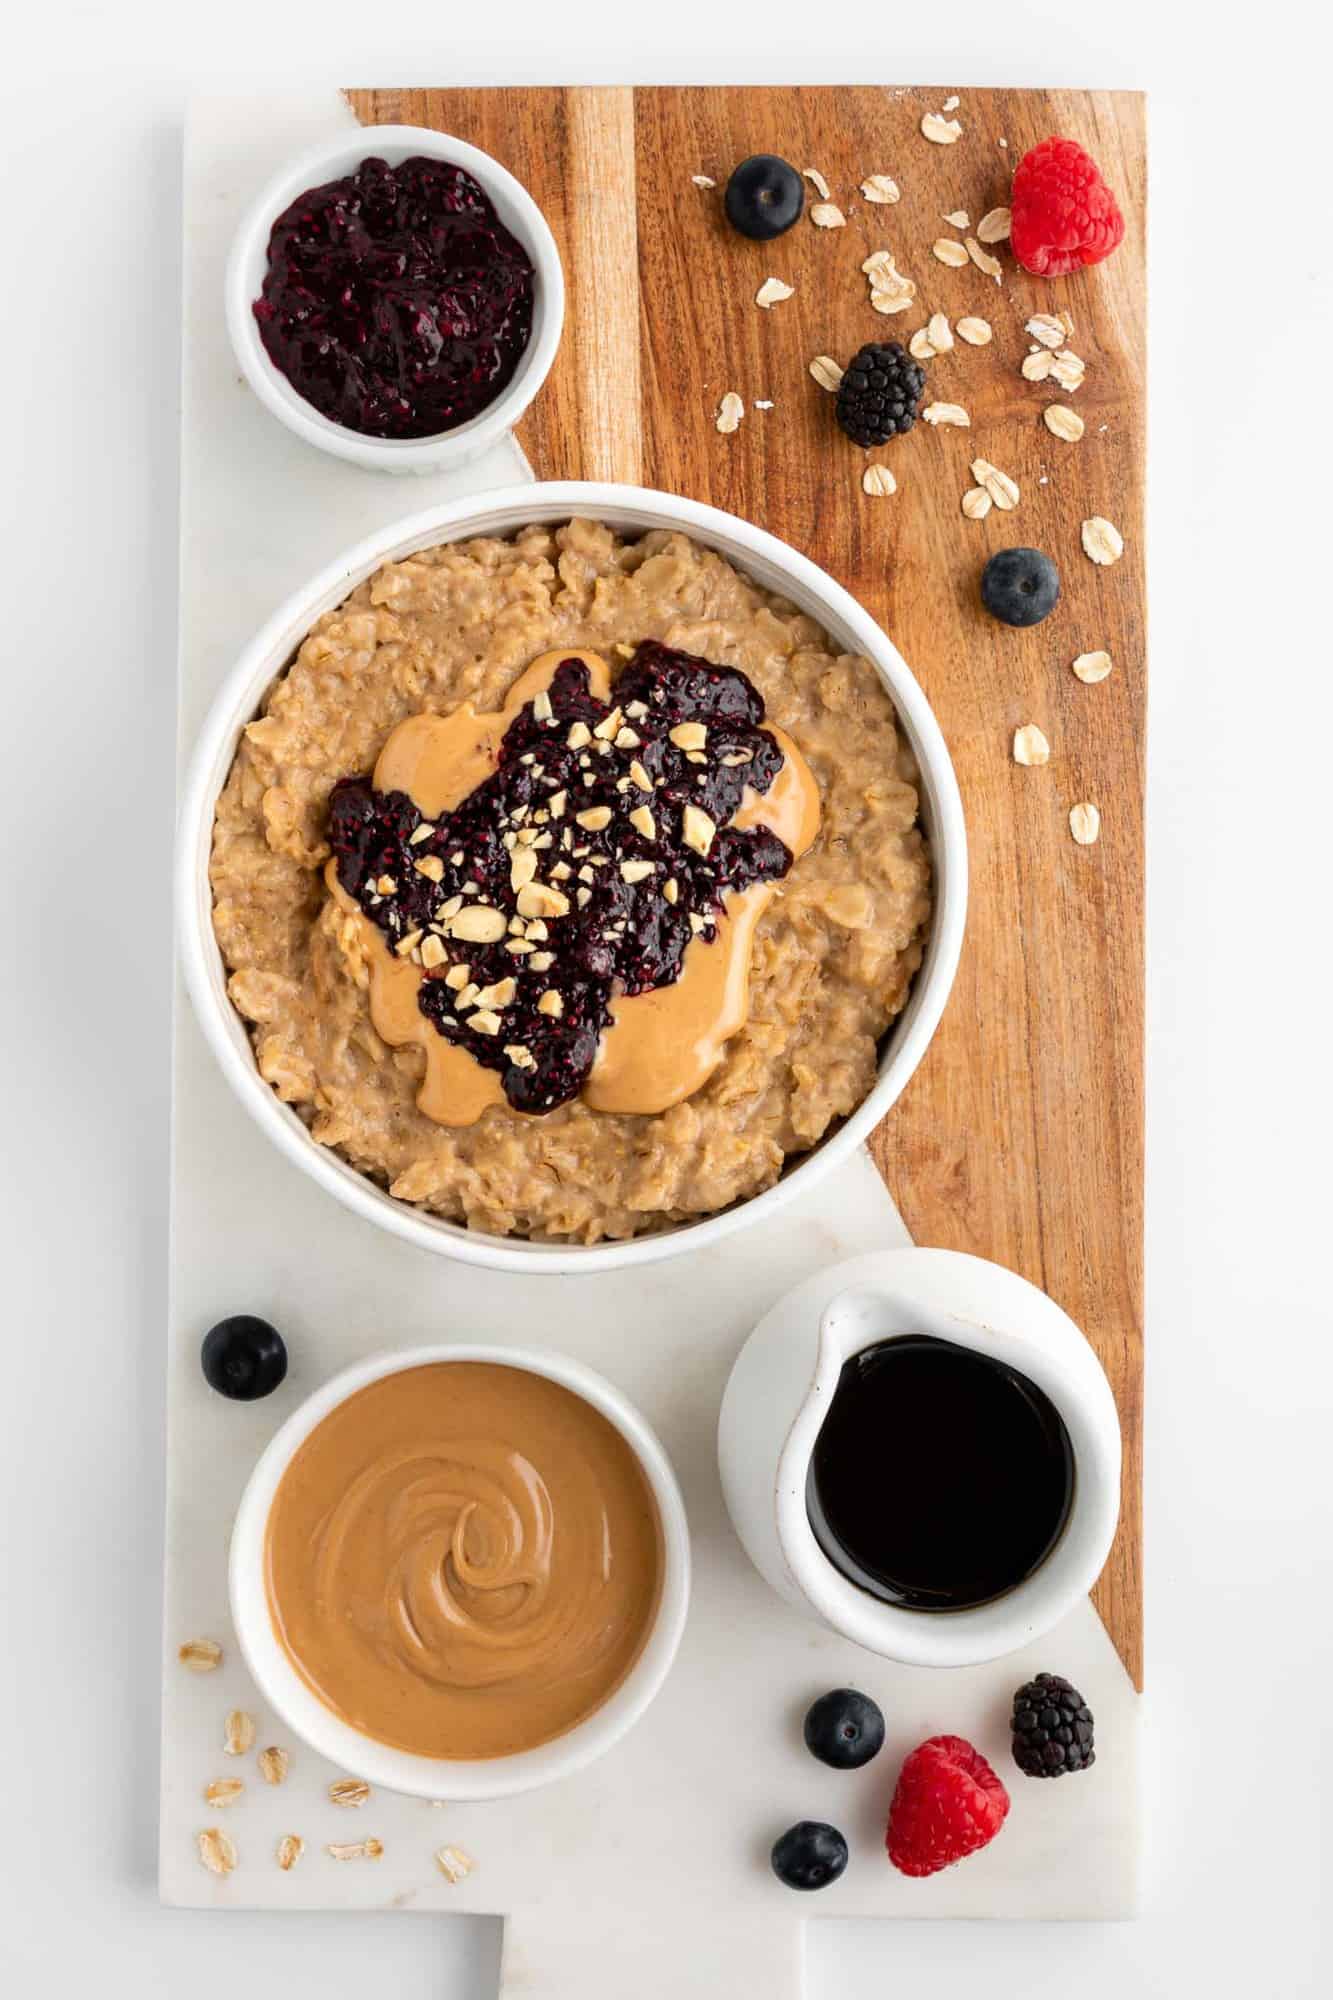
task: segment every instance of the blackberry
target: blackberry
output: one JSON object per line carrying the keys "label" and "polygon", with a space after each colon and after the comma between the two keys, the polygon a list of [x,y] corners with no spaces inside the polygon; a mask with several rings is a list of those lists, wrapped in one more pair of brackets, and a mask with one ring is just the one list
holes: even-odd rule
{"label": "blackberry", "polygon": [[1094,1719],[1081,1694],[1066,1678],[1043,1672],[1015,1692],[1011,1724],[1013,1755],[1018,1768],[1028,1776],[1047,1778],[1081,1770],[1095,1763]]}
{"label": "blackberry", "polygon": [[866,343],[858,352],[843,375],[835,404],[838,423],[853,442],[864,447],[881,445],[912,428],[926,385],[925,371],[898,342]]}

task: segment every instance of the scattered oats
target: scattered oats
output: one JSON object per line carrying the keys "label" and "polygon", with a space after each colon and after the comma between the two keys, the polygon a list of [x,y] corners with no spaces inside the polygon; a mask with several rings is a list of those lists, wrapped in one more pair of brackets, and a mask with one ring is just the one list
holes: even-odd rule
{"label": "scattered oats", "polygon": [[345,1779],[332,1782],[328,1788],[329,1798],[334,1805],[355,1807],[364,1804],[370,1797],[370,1786],[364,1781],[356,1779]]}
{"label": "scattered oats", "polygon": [[306,1844],[300,1835],[287,1834],[281,1837],[277,1844],[276,1855],[278,1866],[285,1872],[290,1871],[302,1857]]}
{"label": "scattered oats", "polygon": [[925,361],[934,358],[936,351],[930,341],[927,329],[922,328],[913,335],[909,343],[909,352],[916,360]]}
{"label": "scattered oats", "polygon": [[963,268],[968,263],[968,253],[966,247],[953,239],[937,239],[932,247],[932,251],[937,260],[952,268]]}
{"label": "scattered oats", "polygon": [[974,265],[985,274],[991,276],[998,286],[1001,282],[1003,268],[999,260],[981,247],[975,238],[969,235],[965,241],[966,252]]}
{"label": "scattered oats", "polygon": [[564,1005],[562,996],[556,989],[548,989],[542,993],[537,1002],[537,1011],[552,1018],[559,1018],[563,1015]]}
{"label": "scattered oats", "polygon": [[[647,879],[655,872],[655,865],[651,860],[637,859],[620,862],[620,873],[622,880],[629,884],[634,884]],[[687,812],[694,809],[686,807]]]}
{"label": "scattered oats", "polygon": [[1070,350],[1064,349],[1051,360],[1049,373],[1066,391],[1073,393],[1082,385],[1086,371],[1086,365],[1083,360]]}
{"label": "scattered oats", "polygon": [[894,204],[900,200],[900,191],[895,181],[890,176],[877,174],[868,176],[860,185],[860,191],[865,199],[872,204]]}
{"label": "scattered oats", "polygon": [[1024,379],[1033,382],[1042,382],[1050,376],[1054,363],[1055,357],[1046,351],[1039,349],[1028,354],[1023,360],[1020,371]]}
{"label": "scattered oats", "polygon": [[862,487],[865,493],[874,497],[886,497],[893,494],[897,490],[895,477],[887,466],[873,464],[867,467],[862,477]]}
{"label": "scattered oats", "polygon": [[1099,837],[1101,818],[1098,806],[1089,802],[1081,802],[1070,808],[1069,821],[1071,834],[1076,843],[1086,846],[1095,843]]}
{"label": "scattered oats", "polygon": [[989,343],[993,337],[990,323],[981,317],[968,316],[959,320],[956,325],[957,334],[967,343],[974,346],[983,346]]}
{"label": "scattered oats", "polygon": [[685,844],[705,858],[710,850],[716,831],[716,825],[709,815],[693,804],[686,804],[683,814],[682,836]]}
{"label": "scattered oats", "polygon": [[891,269],[887,286],[871,280],[871,304],[876,312],[882,312],[888,316],[894,312],[906,312],[918,292],[914,281]]}
{"label": "scattered oats", "polygon": [[224,1728],[224,1747],[227,1755],[243,1755],[249,1751],[255,1741],[256,1727],[253,1716],[242,1710],[231,1710],[226,1716]]}
{"label": "scattered oats", "polygon": [[931,316],[926,328],[927,336],[937,355],[952,351],[955,344],[947,316],[940,311]]}
{"label": "scattered oats", "polygon": [[870,252],[862,263],[860,268],[865,275],[872,275],[881,268],[893,268],[893,259],[891,253],[886,249],[881,249]]}
{"label": "scattered oats", "polygon": [[[723,396],[719,406],[715,422],[715,426],[718,432],[725,435],[732,434],[738,429],[744,414],[744,403],[740,396],[733,392],[729,392]],[[586,734],[582,740],[586,742],[588,738]]]}
{"label": "scattered oats", "polygon": [[794,288],[778,278],[770,276],[763,281],[755,296],[755,304],[762,309],[769,309],[794,295]]}
{"label": "scattered oats", "polygon": [[1011,209],[1005,205],[991,209],[983,216],[977,227],[977,235],[981,243],[989,244],[1007,240],[1010,234],[1011,222]]}
{"label": "scattered oats", "polygon": [[820,202],[812,206],[809,212],[811,221],[814,226],[821,229],[834,229],[845,226],[846,219],[842,211],[837,205],[830,202]]}
{"label": "scattered oats", "polygon": [[820,387],[830,392],[836,392],[843,375],[843,369],[832,357],[825,355],[818,355],[809,364],[809,373]]}
{"label": "scattered oats", "polygon": [[962,512],[970,519],[984,519],[993,505],[990,494],[983,488],[979,486],[966,491],[962,498]]}
{"label": "scattered oats", "polygon": [[972,461],[971,469],[975,479],[989,494],[996,507],[1004,511],[1014,509],[1019,504],[1020,492],[1016,482],[983,458]]}
{"label": "scattered oats", "polygon": [[472,1871],[475,1864],[471,1856],[463,1849],[453,1846],[446,1846],[436,1852],[435,1859],[441,1872],[451,1884],[456,1884],[466,1878]]}
{"label": "scattered oats", "polygon": [[259,1752],[257,1762],[261,1776],[265,1782],[271,1785],[278,1785],[284,1782],[287,1776],[289,1767],[289,1754],[285,1749],[275,1746],[269,1746]]}
{"label": "scattered oats", "polygon": [[1053,350],[1063,347],[1067,337],[1065,326],[1056,315],[1043,313],[1035,315],[1026,322],[1025,329],[1041,346]]}
{"label": "scattered oats", "polygon": [[1008,146],[1007,138],[1001,136],[997,141],[998,146],[1002,149],[1007,150]]}
{"label": "scattered oats", "polygon": [[204,1798],[207,1803],[216,1808],[227,1807],[234,1803],[243,1795],[244,1785],[242,1780],[234,1778],[212,1780],[204,1787]]}
{"label": "scattered oats", "polygon": [[716,181],[710,176],[703,174],[693,174],[691,178],[694,185],[702,189],[713,189],[716,185]]}
{"label": "scattered oats", "polygon": [[212,1638],[188,1641],[178,1649],[178,1660],[192,1672],[201,1673],[213,1671],[222,1663],[224,1649]]}
{"label": "scattered oats", "polygon": [[930,142],[939,145],[953,145],[962,135],[962,128],[957,120],[945,118],[937,113],[928,113],[923,116],[920,125],[921,134]]}
{"label": "scattered oats", "polygon": [[234,1844],[228,1835],[219,1828],[209,1828],[197,1834],[197,1846],[200,1860],[209,1871],[224,1877],[230,1874],[237,1866],[237,1852]]}
{"label": "scattered oats", "polygon": [[1085,428],[1084,420],[1078,413],[1064,405],[1056,403],[1047,406],[1043,412],[1043,421],[1050,432],[1064,441],[1075,442],[1083,437]]}
{"label": "scattered oats", "polygon": [[1079,655],[1072,663],[1072,671],[1079,680],[1086,684],[1095,684],[1105,679],[1112,670],[1112,660],[1110,654],[1103,650],[1096,650]]}
{"label": "scattered oats", "polygon": [[325,1850],[334,1860],[341,1861],[363,1858],[373,1859],[381,1857],[384,1851],[382,1842],[378,1838],[371,1837],[355,1843],[332,1843],[327,1845]]}
{"label": "scattered oats", "polygon": [[588,809],[575,815],[576,824],[588,831],[601,831],[610,825],[612,813],[610,806],[603,805]]}
{"label": "scattered oats", "polygon": [[754,408],[758,410],[769,410],[775,407],[773,399],[755,399]]}
{"label": "scattered oats", "polygon": [[646,839],[652,841],[656,839],[656,829],[654,816],[650,807],[642,804],[629,814],[629,824]]}
{"label": "scattered oats", "polygon": [[1083,520],[1081,531],[1082,546],[1085,552],[1093,562],[1101,566],[1109,566],[1119,560],[1124,550],[1123,538],[1114,525],[1103,517],[1096,516]]}
{"label": "scattered oats", "polygon": [[1027,724],[1016,729],[1013,738],[1013,758],[1016,764],[1027,767],[1045,766],[1050,760],[1050,746],[1044,734],[1036,724]]}
{"label": "scattered oats", "polygon": [[963,427],[970,427],[970,418],[967,412],[962,406],[952,403],[937,402],[929,405],[921,412],[923,420],[933,426],[944,425]]}
{"label": "scattered oats", "polygon": [[816,169],[808,167],[803,170],[803,177],[809,180],[819,195],[822,201],[828,201],[831,191],[825,177]]}
{"label": "scattered oats", "polygon": [[685,721],[673,727],[669,733],[669,740],[677,747],[685,751],[700,750],[705,747],[707,740],[707,726],[699,721]]}
{"label": "scattered oats", "polygon": [[960,100],[956,95],[952,95],[943,102],[942,110],[947,113],[951,112],[958,108]]}
{"label": "scattered oats", "polygon": [[970,219],[966,210],[957,209],[944,215],[943,219],[956,229],[965,230],[970,226]]}

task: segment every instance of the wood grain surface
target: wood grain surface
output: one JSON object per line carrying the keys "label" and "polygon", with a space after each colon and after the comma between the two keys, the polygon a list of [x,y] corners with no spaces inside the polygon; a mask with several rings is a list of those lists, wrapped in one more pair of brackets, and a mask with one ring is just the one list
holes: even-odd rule
{"label": "wood grain surface", "polygon": [[[916,1241],[984,1254],[1035,1280],[1075,1317],[1099,1351],[1118,1398],[1125,1444],[1122,1524],[1094,1600],[1136,1685],[1142,1680],[1141,1510],[1145,621],[1143,546],[1146,160],[1143,99],[1130,93],[962,91],[960,141],[939,148],[918,129],[947,88],[349,91],[362,123],[408,122],[454,133],[494,154],[527,185],[548,217],[564,258],[570,297],[561,354],[520,435],[538,475],[638,481],[711,502],[774,530],[842,580],[891,634],[928,694],[955,760],[968,823],[972,880],[967,941],[951,1002],[925,1061],[871,1148]],[[1129,225],[1122,249],[1099,269],[1054,283],[1028,278],[1001,243],[1002,283],[974,267],[946,268],[930,251],[959,207],[972,219],[1007,201],[1012,166],[1028,146],[1056,131],[1086,144],[1119,196]],[[870,458],[891,465],[899,491],[873,500],[860,487],[867,459],[834,426],[831,399],[807,374],[815,354],[846,361],[865,339],[908,339],[934,311],[989,320],[995,338],[930,362],[928,398],[963,405],[971,428],[918,428]],[[722,189],[733,165],[760,150],[821,171],[847,224],[827,231],[803,221],[773,244],[746,242],[722,218]],[[992,550],[1019,542],[1047,550],[1061,567],[1062,601],[1046,623],[1022,633],[991,622],[978,605],[979,570]],[[1021,379],[1032,311],[1068,310],[1087,379],[1075,394]],[[871,310],[861,259],[883,246],[918,286],[914,308],[889,319]],[[1019,508],[974,523],[959,506],[979,454],[1019,482]],[[1125,535],[1124,559],[1100,569],[1080,549],[1080,522],[1096,513]],[[1010,739],[1025,722],[1039,723],[1053,752],[1040,770],[1014,765]],[[1040,413],[1055,400],[1077,409],[1087,429],[1074,445],[1051,436]],[[1068,809],[1081,800],[1099,805],[1102,837],[1089,848],[1070,839]],[[1080,684],[1070,662],[1091,649],[1109,651],[1115,668],[1100,685]],[[870,205],[858,190],[869,174],[890,174],[902,190],[897,205]],[[748,406],[738,432],[721,436],[713,420],[727,390]],[[769,274],[796,287],[789,301],[762,311],[753,296]]]}

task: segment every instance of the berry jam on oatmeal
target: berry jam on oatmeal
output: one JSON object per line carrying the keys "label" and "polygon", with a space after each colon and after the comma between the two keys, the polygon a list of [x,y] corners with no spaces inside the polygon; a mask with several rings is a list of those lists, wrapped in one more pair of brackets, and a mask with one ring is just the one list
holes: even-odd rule
{"label": "berry jam on oatmeal", "polygon": [[[681,531],[621,532],[578,518],[414,550],[383,565],[316,621],[246,727],[217,805],[211,868],[213,920],[232,1000],[248,1029],[259,1073],[318,1142],[402,1203],[487,1233],[580,1243],[625,1239],[719,1211],[762,1192],[860,1105],[875,1081],[883,1036],[908,1000],[931,915],[931,857],[918,817],[918,770],[880,675],[786,599]],[[542,1088],[539,1041],[575,986],[610,1014],[582,1084],[538,1116],[515,1108],[506,1089]],[[465,819],[474,793],[529,814],[474,841],[483,874],[462,872],[474,848],[416,831]],[[687,735],[679,742],[627,709],[630,700],[681,712]],[[361,898],[376,858],[365,815],[381,814],[392,863]],[[739,888],[701,872],[729,855],[761,873]],[[706,854],[684,837],[686,803],[714,825]],[[607,950],[609,970],[585,974],[572,955],[576,943]],[[591,741],[571,752],[567,719],[582,704]],[[620,875],[622,860],[653,863],[652,891]],[[461,1024],[453,1041],[421,1009],[425,996]],[[530,849],[534,874],[514,887],[514,856]],[[617,706],[622,718],[609,738],[593,732]]]}
{"label": "berry jam on oatmeal", "polygon": [[[743,673],[649,641],[638,645],[613,690],[601,698],[591,690],[589,659],[571,655],[524,678],[541,680],[499,739],[495,771],[457,805],[430,818],[405,790],[380,791],[369,778],[342,779],[331,793],[329,835],[338,882],[383,934],[395,955],[423,968],[416,1003],[440,1035],[501,1076],[505,1097],[517,1110],[542,1114],[577,1095],[593,1069],[617,996],[634,997],[679,981],[688,950],[715,946],[724,898],[786,875],[793,852],[769,826],[735,823],[744,792],[767,795],[788,758],[774,735],[762,728],[764,702]],[[404,728],[452,734],[450,723],[432,715]]]}
{"label": "berry jam on oatmeal", "polygon": [[499,220],[488,196],[469,173],[445,162],[417,157],[393,166],[369,157],[350,175],[304,192],[276,219],[270,236],[267,272],[253,310],[268,356],[296,390],[325,417],[363,435],[403,440],[432,436],[462,425],[492,403],[513,376],[531,335],[535,272],[526,250]]}

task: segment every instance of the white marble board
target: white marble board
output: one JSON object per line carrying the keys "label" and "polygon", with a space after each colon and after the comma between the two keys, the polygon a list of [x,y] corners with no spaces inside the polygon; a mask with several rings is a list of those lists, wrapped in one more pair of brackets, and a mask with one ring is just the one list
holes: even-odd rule
{"label": "white marble board", "polygon": [[[160,1893],[174,1906],[497,1913],[506,1919],[501,1983],[505,2000],[674,2000],[679,1992],[797,2000],[802,1920],[859,1917],[1113,1918],[1132,1914],[1137,1889],[1137,1696],[1090,1603],[1032,1652],[984,1668],[934,1673],[886,1663],[808,1622],[767,1591],[736,1543],[723,1508],[713,1449],[718,1396],[745,1333],[783,1289],[850,1254],[907,1242],[901,1222],[866,1154],[768,1225],[647,1273],[558,1279],[488,1274],[413,1250],[352,1217],[282,1160],[232,1099],[180,994],[175,1036]],[[696,1563],[693,1607],[680,1657],[663,1694],[625,1743],[584,1774],[529,1797],[465,1807],[378,1795],[354,1810],[327,1800],[333,1770],[289,1739],[258,1703],[230,1634],[224,1565],[232,1512],[249,1469],[275,1427],[316,1383],[366,1353],[457,1334],[560,1346],[609,1375],[643,1408],[670,1451],[687,1497]],[[186,154],[179,739],[182,757],[237,649],[284,595],[346,545],[399,515],[463,492],[531,476],[511,441],[460,477],[396,480],[363,473],[302,447],[256,404],[231,359],[219,306],[227,241],[244,204],[276,165],[351,118],[337,94],[315,90],[281,96],[208,97],[192,107]],[[1000,1839],[964,1865],[922,1883],[899,1877],[882,1854],[883,1823],[898,1761],[917,1740],[944,1729],[970,1736],[1012,1782],[1013,1811]],[[1098,1715],[1098,1765],[1086,1782],[1026,1784],[1008,1763],[1006,1717],[1012,1686],[1043,1666],[1076,1678]],[[293,1362],[283,1389],[259,1405],[226,1404],[206,1389],[198,1367],[199,1338],[218,1316],[256,1310],[283,1328]],[[887,1750],[860,1774],[827,1772],[800,1745],[799,1719],[812,1694],[847,1681],[867,1688],[888,1716]],[[777,1884],[766,1863],[772,1837],[797,1817],[830,1817],[848,1833],[853,1863],[814,1908]],[[259,1739],[291,1750],[288,1782],[264,1786],[253,1759],[223,1755],[223,1719],[233,1706],[257,1712]],[[207,1824],[224,1824],[239,1850],[236,1871],[220,1880],[200,1866],[195,1835]],[[218,1672],[194,1676],[176,1663],[177,1646],[192,1637],[216,1637],[226,1656]],[[203,1785],[218,1776],[242,1776],[246,1793],[223,1814],[204,1805]],[[384,1843],[379,1860],[334,1861],[325,1845],[373,1834]],[[452,1886],[432,1860],[444,1843],[466,1848],[476,1867]],[[307,1851],[290,1874],[276,1867],[275,1844],[284,1832],[300,1833]]]}

